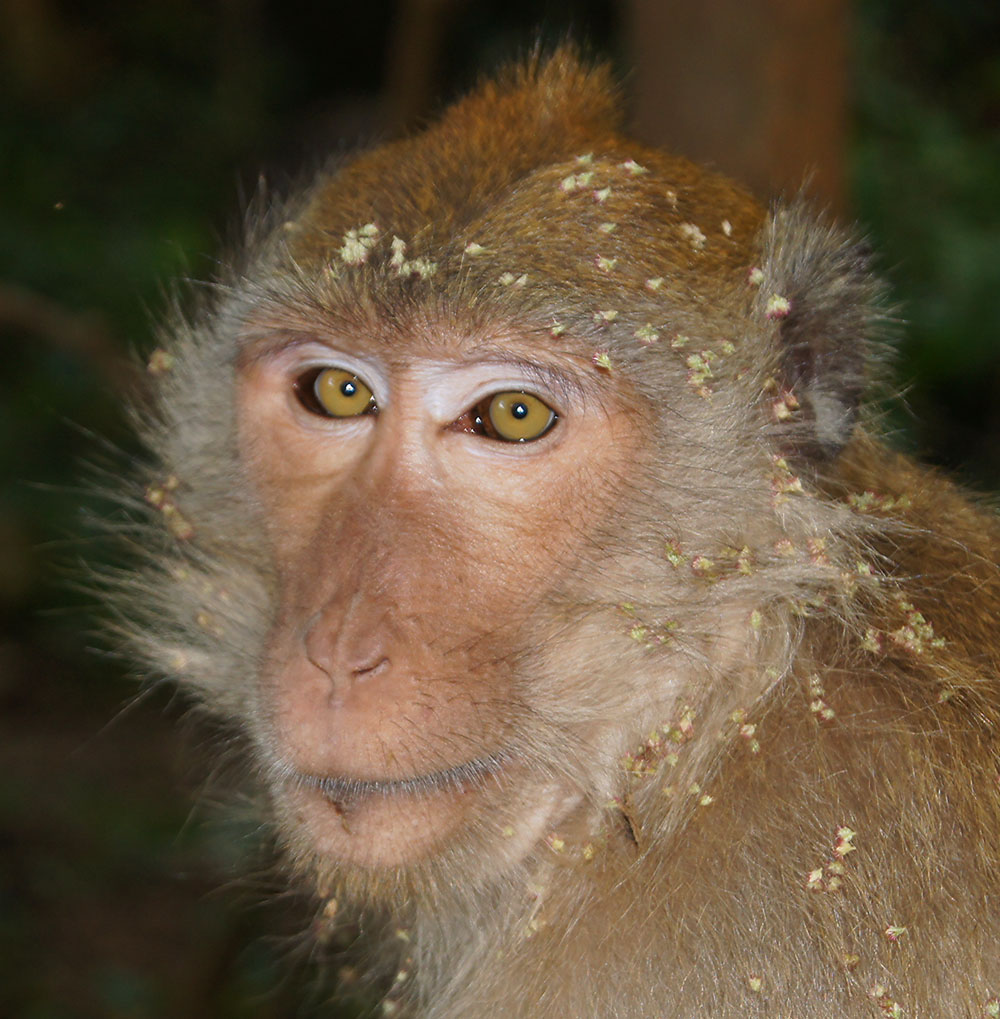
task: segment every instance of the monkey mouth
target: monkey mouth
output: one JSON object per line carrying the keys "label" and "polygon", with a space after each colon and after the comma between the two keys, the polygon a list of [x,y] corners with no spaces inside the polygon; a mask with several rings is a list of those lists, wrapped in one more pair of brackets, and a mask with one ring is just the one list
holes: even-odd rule
{"label": "monkey mouth", "polygon": [[[285,796],[279,800],[299,827],[302,849],[321,860],[367,871],[380,871],[418,865],[452,846],[478,846],[486,833],[495,832],[503,857],[514,863],[537,842],[553,815],[565,813],[565,789],[539,788],[537,797],[521,788],[527,763],[519,753],[505,750],[484,755],[447,768],[403,777],[364,778],[348,775],[293,771],[284,773]],[[516,829],[516,837],[507,833],[503,820]]]}
{"label": "monkey mouth", "polygon": [[315,789],[334,804],[351,803],[376,797],[420,796],[438,792],[464,793],[470,786],[481,785],[486,779],[497,776],[510,759],[510,754],[498,753],[469,761],[447,769],[405,778],[365,779],[341,776],[324,776],[300,773],[297,777],[298,785]]}

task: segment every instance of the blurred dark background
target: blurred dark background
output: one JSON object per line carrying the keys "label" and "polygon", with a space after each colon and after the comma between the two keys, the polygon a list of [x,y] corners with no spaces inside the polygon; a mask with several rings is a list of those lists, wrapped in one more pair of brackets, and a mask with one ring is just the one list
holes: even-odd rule
{"label": "blurred dark background", "polygon": [[135,450],[120,409],[130,387],[129,353],[147,351],[172,277],[208,278],[262,172],[279,189],[326,154],[411,128],[501,60],[570,34],[620,69],[639,132],[742,177],[763,194],[795,189],[807,175],[817,199],[868,230],[907,321],[896,364],[905,395],[890,412],[897,441],[987,492],[1000,484],[1000,70],[1000,6],[993,0],[718,0],[710,5],[693,0],[369,0],[359,3],[258,0],[150,0],[144,3],[0,0],[0,693],[0,1015],[25,1019],[77,1017],[280,1017],[354,1014],[329,1009],[298,903],[273,898],[253,828],[191,804],[198,779],[175,721],[184,711],[164,692],[135,699],[136,680],[99,650],[75,563],[103,556],[85,521],[109,510],[88,488],[86,463],[123,471]]}

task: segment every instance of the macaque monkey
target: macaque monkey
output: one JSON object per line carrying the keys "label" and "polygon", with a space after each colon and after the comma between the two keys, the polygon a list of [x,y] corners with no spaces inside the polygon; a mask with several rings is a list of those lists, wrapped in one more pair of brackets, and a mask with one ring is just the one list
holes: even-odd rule
{"label": "macaque monkey", "polygon": [[129,642],[153,675],[172,676],[205,712],[230,724],[247,749],[291,881],[308,884],[327,925],[360,915],[387,934],[368,951],[389,1013],[432,1019],[979,1017],[1000,1016],[1000,587],[998,519],[939,476],[885,449],[858,403],[875,376],[886,311],[863,244],[792,199],[767,209],[732,181],[629,139],[610,76],[563,49],[484,84],[421,133],[352,158],[254,228],[246,254],[188,323],[172,323],[150,364],[158,395],[144,425],[156,465],[144,481],[143,565],[121,585]]}

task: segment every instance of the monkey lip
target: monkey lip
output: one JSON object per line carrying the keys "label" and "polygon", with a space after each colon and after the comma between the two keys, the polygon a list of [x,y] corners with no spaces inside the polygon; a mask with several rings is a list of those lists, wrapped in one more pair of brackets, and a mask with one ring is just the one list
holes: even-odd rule
{"label": "monkey lip", "polygon": [[297,777],[298,784],[319,791],[334,804],[352,803],[376,797],[420,796],[440,792],[464,792],[471,785],[481,784],[485,779],[499,774],[510,760],[510,754],[497,753],[468,761],[450,768],[405,778],[366,779],[342,776],[323,776],[301,773]]}
{"label": "monkey lip", "polygon": [[487,786],[497,785],[493,794],[500,794],[507,783],[506,765],[513,760],[513,754],[497,753],[471,760],[453,767],[402,778],[364,778],[295,772],[285,778],[288,804],[302,824],[311,850],[320,856],[365,869],[405,866],[434,854],[466,824],[471,810],[479,809],[491,798]]}

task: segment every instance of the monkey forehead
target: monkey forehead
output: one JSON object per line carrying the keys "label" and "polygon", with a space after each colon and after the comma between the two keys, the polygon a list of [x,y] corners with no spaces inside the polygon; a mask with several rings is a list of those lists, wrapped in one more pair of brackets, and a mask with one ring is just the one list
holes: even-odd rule
{"label": "monkey forehead", "polygon": [[711,281],[747,270],[764,216],[762,207],[740,187],[687,161],[638,145],[619,132],[620,100],[606,69],[585,67],[570,50],[562,50],[546,62],[534,61],[483,87],[445,112],[440,121],[422,133],[362,155],[335,174],[323,176],[286,228],[284,239],[289,259],[306,272],[335,274],[346,288],[388,286],[416,295],[456,286],[480,300],[505,302],[514,293],[522,308],[581,292],[598,300],[637,291],[650,278],[666,277],[677,291],[696,292]]}

